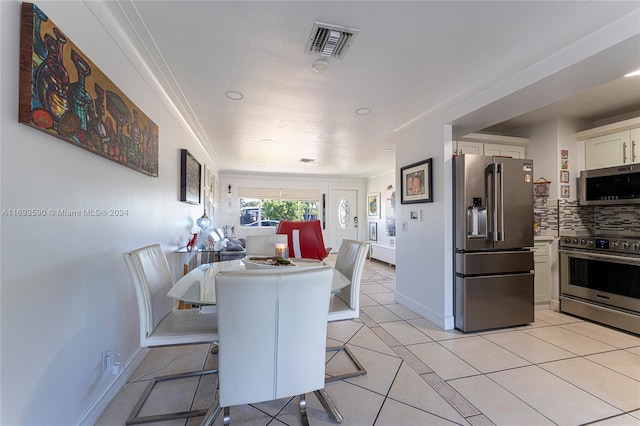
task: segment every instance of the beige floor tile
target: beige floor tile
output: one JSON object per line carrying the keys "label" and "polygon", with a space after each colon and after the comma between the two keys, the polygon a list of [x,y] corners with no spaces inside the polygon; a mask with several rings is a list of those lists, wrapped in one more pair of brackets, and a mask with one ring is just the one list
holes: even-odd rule
{"label": "beige floor tile", "polygon": [[[344,418],[340,426],[354,426],[373,425],[378,412],[384,400],[384,396],[355,385],[344,382],[337,382],[326,385],[325,389],[333,401]],[[310,425],[337,425],[328,416],[313,393],[310,393],[306,395],[307,401],[307,408]],[[295,399],[279,414],[277,418],[287,425],[296,426],[300,424],[297,405],[297,398],[293,398]]]}
{"label": "beige floor tile", "polygon": [[553,325],[549,323],[544,321],[537,318],[536,317],[534,321],[535,322],[524,325],[516,327],[516,329],[520,330],[524,330],[532,328],[545,327],[547,327]]}
{"label": "beige floor tile", "polygon": [[530,363],[524,359],[506,350],[483,337],[470,337],[463,339],[455,339],[439,342],[439,344],[448,349],[480,372],[485,373],[529,365]]}
{"label": "beige floor tile", "polygon": [[545,342],[521,331],[513,331],[502,333],[483,336],[487,339],[507,350],[534,364],[568,358],[575,357],[575,355],[558,347]]}
{"label": "beige floor tile", "polygon": [[550,310],[544,310],[542,311],[535,311],[535,319],[540,320],[553,325],[565,324],[578,322],[583,321],[572,316]]}
{"label": "beige floor tile", "polygon": [[391,322],[381,323],[380,326],[384,329],[403,345],[407,345],[427,342],[432,340],[407,322],[405,321],[397,321],[395,322]]}
{"label": "beige floor tile", "polygon": [[625,349],[629,352],[640,356],[640,346],[632,348]]}
{"label": "beige floor tile", "polygon": [[327,329],[327,336],[328,338],[342,342],[345,342],[352,338],[363,326],[363,324],[359,322],[350,320],[344,321],[337,321],[329,323]]}
{"label": "beige floor tile", "polygon": [[420,316],[409,309],[397,303],[392,304],[385,305],[385,309],[386,308],[404,320],[415,319],[421,318]]}
{"label": "beige floor tile", "polygon": [[373,293],[368,296],[370,297],[378,303],[384,305],[395,303],[395,294],[390,291],[386,291],[388,292],[377,293]]}
{"label": "beige floor tile", "polygon": [[349,347],[359,361],[367,371],[366,375],[349,379],[345,379],[345,381],[352,383],[383,395],[386,395],[390,388],[397,373],[399,367],[402,361],[399,357],[386,355],[381,353],[349,345]]}
{"label": "beige floor tile", "polygon": [[361,293],[359,303],[360,301],[360,307],[369,306],[375,306],[379,304],[379,303],[374,300],[370,297],[364,294],[362,294]]}
{"label": "beige floor tile", "polygon": [[530,366],[491,373],[486,376],[555,423],[563,425],[580,424],[610,416],[621,414],[621,411],[581,389],[552,374],[537,366]]}
{"label": "beige floor tile", "polygon": [[393,356],[397,356],[393,350],[379,337],[368,327],[362,327],[349,341],[349,345],[354,345],[368,349],[386,354]]}
{"label": "beige floor tile", "polygon": [[390,291],[388,288],[381,284],[375,283],[371,283],[370,285],[367,281],[367,283],[361,283],[361,292],[370,296],[370,298],[373,294],[382,293],[387,293]]}
{"label": "beige floor tile", "polygon": [[384,404],[375,424],[377,426],[405,426],[428,425],[446,425],[467,424],[466,422],[462,423],[455,423],[405,404],[391,399],[387,399]]}
{"label": "beige floor tile", "polygon": [[617,348],[628,348],[640,346],[640,337],[627,333],[589,322],[580,322],[576,323],[562,325],[561,327],[613,346]]}
{"label": "beige floor tile", "polygon": [[407,346],[407,348],[413,353],[426,365],[442,378],[446,380],[480,374],[480,372],[464,361],[453,354],[438,343],[434,342],[425,343]]}
{"label": "beige floor tile", "polygon": [[540,367],[550,372],[623,411],[640,409],[640,382],[616,372],[583,358],[576,358],[543,364]]}
{"label": "beige floor tile", "polygon": [[129,382],[133,381],[146,380],[158,376],[174,374],[203,369],[208,354],[210,350],[210,345],[182,345],[178,346],[173,346],[152,348],[134,372],[130,375]]}
{"label": "beige floor tile", "polygon": [[394,321],[398,321],[402,319],[396,315],[392,312],[383,306],[371,306],[369,307],[362,307],[361,310],[367,314],[370,318],[379,323],[381,322]]}
{"label": "beige floor tile", "polygon": [[128,417],[146,388],[148,383],[143,381],[129,384],[117,394],[104,411],[96,423],[96,426],[101,426],[124,425]]}
{"label": "beige floor tile", "polygon": [[586,358],[601,365],[640,382],[640,356],[624,350],[617,351],[609,352],[587,356]]}
{"label": "beige floor tile", "polygon": [[617,416],[610,418],[605,419],[588,424],[591,426],[597,425],[600,426],[629,426],[640,425],[640,419],[636,418],[629,414],[625,414],[623,415]]}
{"label": "beige floor tile", "polygon": [[407,320],[407,322],[432,339],[436,341],[467,337],[466,334],[457,330],[444,330],[427,320],[423,318],[413,319]]}
{"label": "beige floor tile", "polygon": [[640,410],[636,410],[634,411],[628,414],[635,418],[640,419]]}
{"label": "beige floor tile", "polygon": [[[273,425],[272,421],[272,417],[266,414],[250,405],[230,406],[229,413],[232,425],[255,426],[260,426]],[[223,414],[221,411],[213,424],[215,426],[223,426]]]}
{"label": "beige floor tile", "polygon": [[528,425],[532,426],[553,425],[553,422],[525,403],[485,376],[475,376],[448,381],[448,383],[496,425]]}
{"label": "beige floor tile", "polygon": [[560,327],[545,327],[525,330],[523,331],[533,336],[546,341],[565,350],[581,356],[614,350],[617,349],[612,346]]}
{"label": "beige floor tile", "polygon": [[390,390],[388,397],[422,410],[454,422],[460,423],[464,423],[464,418],[421,377],[407,365],[402,364]]}

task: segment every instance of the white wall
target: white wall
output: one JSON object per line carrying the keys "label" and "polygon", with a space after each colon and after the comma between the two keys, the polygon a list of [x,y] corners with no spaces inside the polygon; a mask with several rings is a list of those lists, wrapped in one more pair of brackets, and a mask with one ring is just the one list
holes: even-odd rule
{"label": "white wall", "polygon": [[[429,117],[401,130],[396,134],[397,148],[396,164],[398,168],[432,157],[433,203],[403,204],[399,201],[396,207],[397,232],[396,247],[396,300],[436,324],[450,329],[453,325],[453,317],[451,273],[451,216],[450,211],[451,199],[448,187],[451,173],[451,133],[446,134],[444,123],[441,117]],[[416,209],[422,210],[423,221],[409,221],[409,212]],[[396,177],[396,188],[400,188],[399,177]]]}
{"label": "white wall", "polygon": [[159,126],[159,178],[152,178],[17,122],[20,1],[1,1],[0,6],[0,64],[1,112],[0,171],[1,209],[124,209],[129,213],[122,217],[18,217],[5,214],[0,217],[1,243],[1,425],[65,425],[91,422],[100,408],[95,406],[103,394],[112,391],[118,377],[101,373],[101,352],[108,348],[120,354],[123,362],[130,363],[139,354],[138,317],[134,291],[122,258],[123,251],[158,242],[168,251],[172,265],[182,263],[171,251],[186,243],[193,219],[202,215],[202,208],[179,202],[179,148],[186,148],[201,162],[215,169],[211,160],[178,121],[164,108],[162,103],[112,41],[82,2],[45,2],[39,5],[54,23],[143,111]]}

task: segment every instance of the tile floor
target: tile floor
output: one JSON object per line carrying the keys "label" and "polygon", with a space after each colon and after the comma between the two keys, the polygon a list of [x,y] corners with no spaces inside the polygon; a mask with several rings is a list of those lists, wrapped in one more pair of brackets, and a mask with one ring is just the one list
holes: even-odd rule
{"label": "tile floor", "polygon": [[[536,311],[536,322],[527,326],[496,331],[467,334],[451,330],[445,331],[394,302],[395,270],[383,263],[367,260],[361,288],[361,316],[359,320],[329,324],[328,344],[347,343],[368,371],[366,376],[331,383],[325,387],[345,417],[343,425],[363,426],[442,425],[640,425],[640,337],[631,335],[552,311]],[[206,345],[153,349],[130,377],[130,382],[114,399],[98,421],[98,425],[123,425],[151,376],[180,372],[215,365],[217,361]],[[214,396],[217,377],[213,375],[202,379],[194,378],[158,384],[141,414],[156,414],[163,411],[208,407]],[[231,408],[232,424],[262,426],[298,425],[297,398]],[[307,401],[310,420],[312,425],[332,424],[313,394],[308,394]],[[337,374],[349,367],[345,357],[336,355],[328,359],[327,374]],[[186,425],[199,424],[201,417],[157,423],[164,425]],[[215,424],[223,424],[220,415]]]}

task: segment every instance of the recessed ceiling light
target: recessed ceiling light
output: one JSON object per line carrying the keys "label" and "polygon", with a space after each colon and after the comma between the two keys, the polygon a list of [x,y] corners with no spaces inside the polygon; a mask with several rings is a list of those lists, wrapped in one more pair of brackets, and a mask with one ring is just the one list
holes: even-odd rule
{"label": "recessed ceiling light", "polygon": [[318,59],[314,61],[312,65],[312,69],[316,72],[323,72],[327,71],[329,67],[329,62],[325,59]]}
{"label": "recessed ceiling light", "polygon": [[640,74],[640,69],[637,70],[632,72],[625,75],[624,77],[628,77],[639,76]]}
{"label": "recessed ceiling light", "polygon": [[244,96],[241,92],[235,91],[226,91],[225,94],[226,97],[232,100],[242,100]]}
{"label": "recessed ceiling light", "polygon": [[356,114],[361,115],[366,115],[370,113],[372,109],[364,107],[363,108],[359,108],[355,110]]}

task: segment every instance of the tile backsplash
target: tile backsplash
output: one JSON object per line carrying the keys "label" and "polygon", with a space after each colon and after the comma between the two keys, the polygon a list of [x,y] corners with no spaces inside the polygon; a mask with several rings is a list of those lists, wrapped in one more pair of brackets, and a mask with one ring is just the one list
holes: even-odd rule
{"label": "tile backsplash", "polygon": [[559,235],[599,235],[640,236],[640,207],[634,205],[620,206],[581,206],[577,200],[558,200],[558,209]]}

